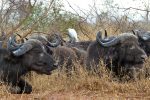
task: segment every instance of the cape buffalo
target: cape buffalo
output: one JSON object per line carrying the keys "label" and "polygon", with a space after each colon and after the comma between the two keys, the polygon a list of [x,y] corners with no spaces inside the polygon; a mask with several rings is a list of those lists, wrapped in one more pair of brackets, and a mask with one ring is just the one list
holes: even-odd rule
{"label": "cape buffalo", "polygon": [[[115,72],[116,75],[119,75],[121,70],[123,69],[125,70],[129,70],[138,65],[138,66],[142,66],[142,65],[144,61],[147,56],[143,49],[141,49],[139,45],[138,38],[134,35],[131,33],[123,33],[117,36],[107,40],[103,40],[101,37],[101,32],[99,32],[98,34],[97,32],[96,40],[92,42],[88,48],[87,53],[86,65],[88,70],[94,69],[93,70],[98,73],[98,68],[97,68],[100,61],[100,58],[106,65],[106,66],[114,72]],[[93,66],[96,65],[95,67]]]}
{"label": "cape buffalo", "polygon": [[32,39],[28,40],[24,43],[18,44],[13,41],[15,41],[14,37],[10,37],[8,43],[8,49],[0,49],[0,79],[6,84],[10,85],[11,87],[10,89],[11,93],[19,93],[17,94],[24,93],[31,93],[32,91],[32,86],[20,77],[31,71],[34,71],[41,74],[45,74],[50,75],[52,70],[56,69],[55,62],[51,55],[50,55],[47,53],[45,48],[42,43],[38,40]]}
{"label": "cape buffalo", "polygon": [[64,70],[65,71],[67,75],[71,75],[71,71],[74,71],[75,70],[75,66],[74,63],[77,62],[77,57],[75,51],[73,49],[65,47],[66,46],[59,46],[55,48],[49,48],[51,52],[51,49],[53,53],[52,54],[52,55],[56,62],[61,72],[63,68]]}

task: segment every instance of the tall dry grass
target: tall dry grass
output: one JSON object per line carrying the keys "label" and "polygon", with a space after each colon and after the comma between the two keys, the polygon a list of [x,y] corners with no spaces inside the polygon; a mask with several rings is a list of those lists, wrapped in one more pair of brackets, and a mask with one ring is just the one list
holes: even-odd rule
{"label": "tall dry grass", "polygon": [[[100,64],[100,70],[101,76],[100,76],[96,74],[89,74],[80,64],[76,64],[77,69],[76,72],[72,72],[71,76],[69,77],[68,78],[65,72],[66,71],[61,71],[61,72],[57,70],[53,71],[52,75],[39,75],[33,72],[32,73],[31,77],[24,77],[27,81],[31,83],[33,87],[33,91],[31,95],[34,94],[32,97],[41,97],[47,94],[47,93],[60,92],[82,91],[84,90],[85,91],[97,92],[100,94],[121,94],[136,95],[140,95],[149,96],[150,94],[150,81],[148,77],[146,79],[145,75],[145,71],[144,73],[141,73],[145,76],[137,80],[125,81],[121,81],[123,82],[118,81],[117,77],[114,77],[111,72],[106,69],[104,64]],[[15,95],[11,95],[7,89],[9,87],[2,85],[0,87],[0,97],[7,99],[7,98],[12,97],[12,98],[16,96]],[[148,69],[150,62],[150,60],[148,60],[145,64],[144,68]]]}

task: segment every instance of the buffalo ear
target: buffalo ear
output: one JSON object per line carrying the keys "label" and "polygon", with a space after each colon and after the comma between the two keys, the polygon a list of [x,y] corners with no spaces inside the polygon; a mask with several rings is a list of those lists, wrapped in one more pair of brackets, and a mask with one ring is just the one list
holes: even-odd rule
{"label": "buffalo ear", "polygon": [[11,59],[12,57],[12,56],[11,52],[6,52],[8,53],[4,53],[3,56],[4,59]]}
{"label": "buffalo ear", "polygon": [[11,53],[6,54],[8,55],[4,55],[4,59],[8,61],[14,62],[18,62],[19,61],[15,58],[18,58]]}
{"label": "buffalo ear", "polygon": [[48,54],[52,55],[53,53],[54,52],[50,49],[48,49],[47,53],[48,51]]}
{"label": "buffalo ear", "polygon": [[4,55],[4,59],[9,60],[11,59],[11,56],[9,55]]}
{"label": "buffalo ear", "polygon": [[51,47],[47,46],[46,45],[46,50],[48,54],[53,55],[53,51]]}
{"label": "buffalo ear", "polygon": [[110,59],[117,59],[118,57],[119,50],[117,48],[113,47],[112,49],[111,47],[111,52],[108,53],[107,55],[108,55]]}

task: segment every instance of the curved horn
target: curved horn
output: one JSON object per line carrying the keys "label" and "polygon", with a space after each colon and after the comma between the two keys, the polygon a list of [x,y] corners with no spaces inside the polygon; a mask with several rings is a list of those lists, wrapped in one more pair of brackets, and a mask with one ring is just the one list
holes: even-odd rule
{"label": "curved horn", "polygon": [[55,42],[57,43],[53,43],[49,41],[48,41],[47,37],[43,35],[34,35],[36,36],[32,36],[28,39],[30,40],[31,39],[35,39],[41,41],[43,41],[41,42],[49,46],[53,47],[57,47],[60,43],[59,39],[58,41]]}
{"label": "curved horn", "polygon": [[120,40],[115,37],[112,39],[108,41],[102,41],[101,34],[103,33],[99,32],[98,31],[96,38],[96,39],[102,46],[107,47],[117,44],[119,41]]}
{"label": "curved horn", "polygon": [[31,49],[32,49],[33,46],[30,44],[25,44],[23,45],[18,49],[14,51],[13,52],[14,55],[17,56],[21,56],[22,55]]}
{"label": "curved horn", "polygon": [[9,37],[9,39],[7,43],[7,48],[12,51],[13,50],[15,50],[19,48],[22,44],[17,44],[16,41],[16,35],[13,34],[13,36]]}
{"label": "curved horn", "polygon": [[138,39],[137,36],[136,36],[131,33],[123,33],[121,34],[120,34],[116,37],[113,38],[107,41],[102,41],[102,39],[98,37],[97,38],[98,41],[102,46],[107,47],[115,45],[120,42],[122,43],[127,40],[134,39],[138,40],[136,39]]}
{"label": "curved horn", "polygon": [[61,33],[56,33],[53,35],[57,37],[55,38],[58,38],[59,41],[61,46],[65,45],[63,44],[66,43],[66,42],[60,34]]}
{"label": "curved horn", "polygon": [[61,39],[58,34],[55,34],[57,41],[54,43],[51,42],[46,39],[48,43],[48,45],[52,47],[56,47],[61,44]]}
{"label": "curved horn", "polygon": [[40,40],[32,39],[29,40],[25,42],[27,43],[24,43],[21,47],[16,50],[12,52],[15,56],[20,56],[24,54],[28,51],[32,49],[36,42],[37,43],[38,42],[40,43],[37,44],[40,44],[41,46],[41,42],[39,42],[39,41]]}
{"label": "curved horn", "polygon": [[54,43],[50,43],[52,42],[47,41],[49,46],[53,47],[57,47],[60,43],[60,41],[58,40]]}

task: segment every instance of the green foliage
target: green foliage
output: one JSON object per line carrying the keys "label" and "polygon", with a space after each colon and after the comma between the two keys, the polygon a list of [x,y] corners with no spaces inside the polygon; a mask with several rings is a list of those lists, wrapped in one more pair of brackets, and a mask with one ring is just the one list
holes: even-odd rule
{"label": "green foliage", "polygon": [[28,17],[24,23],[24,25],[23,25],[25,29],[31,27],[32,27],[32,26],[35,22],[39,21],[40,16],[42,16],[44,12],[44,9],[42,7],[42,3],[38,4],[37,5],[33,7],[32,12],[29,17]]}
{"label": "green foliage", "polygon": [[[36,22],[37,26],[36,24],[36,29],[34,30],[38,31],[47,32],[52,28],[54,29],[52,30],[56,30],[63,33],[66,32],[66,29],[70,28],[68,27],[77,28],[79,19],[79,17],[69,12],[63,10],[63,4],[57,3],[55,0],[55,4],[54,2],[52,6],[49,10],[47,6],[43,6],[43,4],[42,3],[38,4],[32,9],[32,13],[27,19],[24,24],[24,29],[26,29],[32,27]],[[45,16],[45,12],[47,13]]]}

